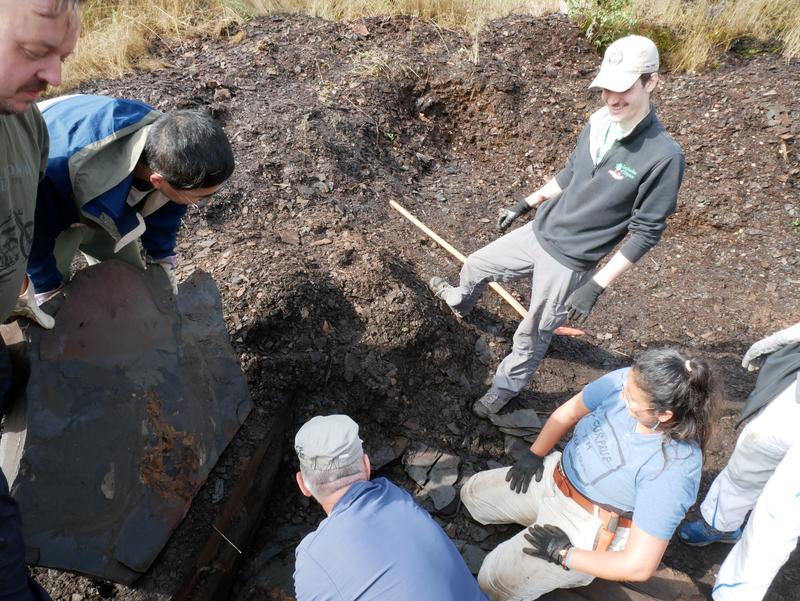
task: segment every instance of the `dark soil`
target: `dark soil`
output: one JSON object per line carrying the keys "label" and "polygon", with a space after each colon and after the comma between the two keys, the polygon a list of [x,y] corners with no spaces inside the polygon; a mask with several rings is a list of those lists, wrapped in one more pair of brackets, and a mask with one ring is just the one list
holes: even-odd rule
{"label": "dark soil", "polygon": [[[588,115],[599,105],[599,94],[586,88],[601,57],[564,18],[512,17],[491,22],[478,39],[408,18],[374,18],[347,25],[301,16],[261,18],[221,39],[201,39],[158,47],[165,69],[82,86],[81,91],[139,98],[163,110],[196,107],[211,110],[225,125],[239,162],[233,179],[208,207],[189,213],[178,249],[182,275],[198,268],[212,272],[222,292],[226,319],[257,407],[203,488],[188,516],[150,573],[133,590],[43,569],[36,573],[56,599],[165,599],[192,567],[192,558],[211,531],[210,523],[221,505],[210,502],[216,480],[223,480],[227,494],[278,407],[294,394],[294,428],[286,434],[285,460],[254,545],[248,552],[233,599],[281,599],[290,594],[294,545],[322,518],[321,510],[296,493],[290,442],[296,428],[315,413],[346,412],[359,421],[368,452],[377,452],[401,437],[461,455],[463,476],[497,462],[509,464],[501,433],[468,411],[510,346],[517,316],[489,292],[473,315],[460,322],[427,291],[425,282],[434,274],[456,279],[459,265],[388,206],[394,198],[466,254],[497,237],[496,218],[504,207],[535,189],[561,167]],[[687,171],[677,210],[660,245],[607,291],[592,314],[582,339],[557,338],[526,393],[515,404],[547,413],[603,372],[623,366],[642,348],[671,344],[708,357],[719,366],[729,391],[718,435],[707,458],[702,493],[732,452],[737,412],[755,380],[738,365],[743,351],[758,338],[800,320],[798,249],[800,149],[800,63],[765,54],[746,59],[730,55],[716,71],[666,76],[655,99],[661,120],[686,151]],[[710,586],[728,547],[693,550],[673,541],[663,562]],[[442,522],[450,535],[490,549],[510,532],[499,528],[479,528],[463,514]],[[800,580],[797,552],[772,584],[769,601],[795,599]],[[379,472],[413,489],[397,460]],[[530,284],[523,282],[511,287],[524,304]]]}

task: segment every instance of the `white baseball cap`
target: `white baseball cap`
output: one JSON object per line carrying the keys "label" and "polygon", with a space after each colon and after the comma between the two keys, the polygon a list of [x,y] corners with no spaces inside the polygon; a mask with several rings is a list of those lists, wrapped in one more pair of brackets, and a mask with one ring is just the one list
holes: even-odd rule
{"label": "white baseball cap", "polygon": [[330,415],[328,416],[316,416],[304,424],[297,433],[295,439],[295,450],[302,466],[315,471],[325,471],[345,467],[360,459],[363,455],[362,442],[358,435],[359,427],[351,418],[345,415]]}
{"label": "white baseball cap", "polygon": [[636,35],[632,35],[618,39],[607,48],[598,74],[590,84],[589,88],[600,88],[619,93],[628,90],[642,74],[658,72],[659,66],[659,54],[656,45],[648,38]]}

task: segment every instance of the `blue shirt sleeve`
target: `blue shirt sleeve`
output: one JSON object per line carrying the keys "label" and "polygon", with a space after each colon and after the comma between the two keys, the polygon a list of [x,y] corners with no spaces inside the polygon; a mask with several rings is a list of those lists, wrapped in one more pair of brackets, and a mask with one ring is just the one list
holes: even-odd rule
{"label": "blue shirt sleeve", "polygon": [[141,238],[142,244],[148,256],[153,259],[160,259],[174,255],[178,231],[188,207],[169,201],[152,214],[144,218],[146,229]]}
{"label": "blue shirt sleeve", "polygon": [[649,472],[637,486],[633,522],[645,532],[662,540],[669,540],[689,509],[696,501],[700,483],[702,464],[702,453],[695,443],[672,443],[664,451],[667,457],[667,462],[665,467],[663,461],[651,462],[660,464],[642,472]]}
{"label": "blue shirt sleeve", "polygon": [[630,368],[623,368],[609,373],[594,381],[586,385],[583,390],[583,402],[590,412],[607,403],[615,403],[620,399],[618,394],[621,389],[627,374]]}

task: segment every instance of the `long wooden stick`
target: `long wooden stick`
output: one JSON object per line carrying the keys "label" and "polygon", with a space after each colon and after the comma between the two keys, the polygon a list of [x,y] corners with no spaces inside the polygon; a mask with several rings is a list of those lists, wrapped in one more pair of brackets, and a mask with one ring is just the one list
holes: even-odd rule
{"label": "long wooden stick", "polygon": [[[454,247],[419,220],[393,199],[389,201],[390,206],[397,211],[462,263],[466,262],[466,257]],[[507,302],[521,315],[523,319],[527,316],[527,311],[522,304],[517,301],[512,295],[499,284],[495,282],[490,282],[489,286],[503,298]],[[559,335],[576,336],[584,335],[583,331],[575,328],[561,327],[555,330],[555,334]]]}

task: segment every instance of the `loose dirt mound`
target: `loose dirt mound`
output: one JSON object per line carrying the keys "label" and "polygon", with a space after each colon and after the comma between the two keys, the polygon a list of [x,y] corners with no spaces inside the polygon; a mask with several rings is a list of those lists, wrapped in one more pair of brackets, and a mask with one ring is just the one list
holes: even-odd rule
{"label": "loose dirt mound", "polygon": [[[507,462],[501,433],[472,417],[468,408],[508,349],[516,321],[513,312],[487,293],[476,315],[459,322],[428,293],[424,283],[433,274],[455,278],[459,267],[390,209],[386,201],[396,199],[467,254],[496,237],[496,215],[515,198],[528,193],[559,169],[600,98],[586,87],[600,59],[594,49],[562,18],[513,17],[492,22],[478,39],[409,19],[371,19],[348,25],[304,17],[276,17],[256,20],[226,40],[199,40],[159,49],[166,69],[84,86],[81,91],[139,98],[161,109],[206,107],[224,122],[238,160],[236,175],[210,207],[188,214],[179,249],[182,273],[198,268],[211,271],[222,290],[227,322],[252,388],[257,409],[221,462],[154,572],[135,591],[42,571],[41,577],[58,598],[161,599],[191,568],[186,558],[208,534],[216,506],[209,501],[217,479],[230,490],[252,446],[264,433],[277,406],[296,393],[295,424],[319,412],[348,412],[360,423],[369,450],[382,448],[399,437],[453,451],[464,458],[463,474],[485,468],[489,459]],[[706,465],[706,485],[728,457],[734,440],[735,413],[754,380],[737,366],[741,353],[754,339],[800,319],[797,231],[800,116],[800,66],[769,55],[746,60],[731,56],[718,70],[702,75],[668,75],[656,99],[662,121],[686,151],[687,171],[678,209],[661,244],[604,295],[590,320],[586,340],[557,339],[520,405],[547,412],[606,369],[625,365],[638,349],[672,343],[710,356],[722,367],[730,394],[721,434]],[[291,457],[287,452],[287,466],[235,598],[277,598],[291,571],[293,544],[320,519],[319,509],[302,501],[290,485]],[[726,548],[696,553],[673,543],[665,562],[709,584]],[[504,536],[503,529],[479,529],[462,516],[443,522],[452,536],[489,547]],[[800,580],[795,557],[774,584],[771,600],[790,599]],[[402,470],[390,463],[386,473],[406,484]],[[523,282],[515,290],[524,303],[529,287]]]}

